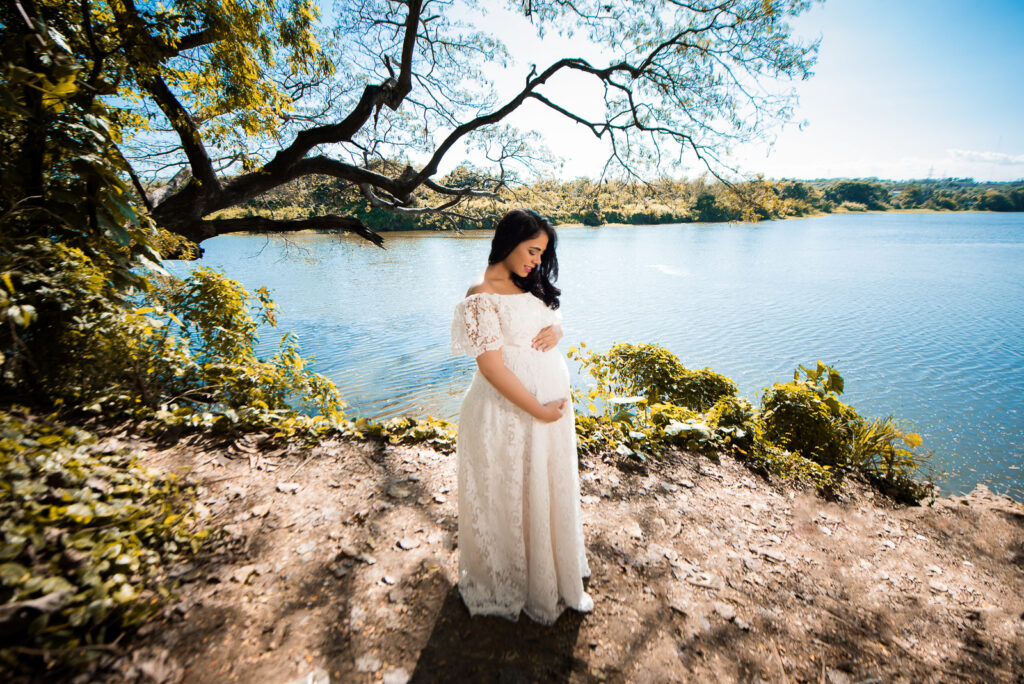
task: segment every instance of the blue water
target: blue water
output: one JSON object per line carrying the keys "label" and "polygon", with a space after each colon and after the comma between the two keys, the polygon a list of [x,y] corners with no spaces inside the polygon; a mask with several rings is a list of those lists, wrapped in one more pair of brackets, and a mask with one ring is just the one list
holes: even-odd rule
{"label": "blue water", "polygon": [[[955,213],[841,215],[753,224],[693,224],[658,226],[567,227],[559,229],[564,349],[582,340],[599,350],[619,341],[660,343],[691,368],[709,367],[734,379],[748,398],[757,401],[764,387],[790,379],[796,366],[821,360],[836,366],[846,380],[845,400],[867,416],[893,415],[911,422],[933,452],[945,491],[965,491],[980,481],[1024,499],[1024,214]],[[421,232],[385,235],[386,251],[351,236],[302,234],[285,237],[225,236],[205,242],[201,265],[218,267],[250,288],[268,286],[280,308],[279,330],[265,333],[261,348],[270,354],[285,329],[297,332],[304,353],[316,357],[315,368],[334,380],[347,398],[350,414],[383,417],[406,413],[454,417],[473,370],[473,361],[448,356],[451,310],[486,264],[490,233],[461,234]],[[171,262],[172,270],[183,274],[191,265]]]}

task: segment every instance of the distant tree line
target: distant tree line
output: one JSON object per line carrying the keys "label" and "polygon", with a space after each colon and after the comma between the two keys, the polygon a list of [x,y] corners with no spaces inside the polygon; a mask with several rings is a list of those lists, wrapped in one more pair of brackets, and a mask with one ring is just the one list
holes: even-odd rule
{"label": "distant tree line", "polygon": [[[1024,212],[1024,182],[988,183],[956,178],[897,181],[867,179],[767,180],[762,178],[729,186],[703,177],[692,180],[661,179],[648,183],[613,180],[600,182],[585,178],[565,181],[548,179],[499,190],[497,199],[474,199],[473,218],[456,216],[403,215],[372,208],[358,191],[331,178],[314,176],[302,178],[223,213],[224,218],[268,214],[279,220],[317,213],[345,213],[356,217],[375,231],[430,229],[452,227],[467,229],[490,226],[474,220],[475,216],[500,214],[506,206],[530,206],[560,224],[604,225],[612,223],[635,224],[753,221],[839,212],[912,210]],[[461,166],[442,180],[447,187],[472,186],[479,171],[470,166]],[[429,190],[423,190],[418,200],[426,205],[436,200]]]}
{"label": "distant tree line", "polygon": [[803,184],[816,189],[831,206],[823,207],[825,211],[844,206],[848,210],[864,210],[919,209],[962,211],[966,210],[1012,212],[1024,211],[1024,181],[1005,183],[979,183],[969,179],[948,178],[904,181],[883,181],[875,179],[851,180],[819,180]]}

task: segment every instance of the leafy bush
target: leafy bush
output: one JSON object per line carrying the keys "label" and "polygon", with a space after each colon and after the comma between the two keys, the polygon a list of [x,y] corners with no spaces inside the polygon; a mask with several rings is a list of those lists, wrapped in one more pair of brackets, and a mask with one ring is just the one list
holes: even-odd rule
{"label": "leafy bush", "polygon": [[858,202],[846,201],[841,204],[840,207],[842,209],[849,212],[863,212],[867,210],[867,205],[863,203]]}
{"label": "leafy bush", "polygon": [[636,345],[622,343],[614,345],[607,353],[583,352],[585,344],[569,349],[569,358],[580,361],[582,370],[589,372],[596,381],[596,386],[591,393],[591,399],[600,398],[606,399],[619,395],[644,395],[649,405],[664,403],[687,407],[699,412],[705,412],[722,397],[737,395],[736,385],[729,379],[708,369],[693,371],[684,367],[675,355],[660,346],[648,344]]}
{"label": "leafy bush", "polygon": [[852,424],[851,447],[851,464],[877,486],[893,498],[907,502],[917,501],[928,495],[931,489],[928,485],[915,480],[914,476],[922,467],[929,457],[928,453],[921,450],[922,440],[919,434],[908,431],[891,416],[880,419],[869,420],[859,419]]}
{"label": "leafy bush", "polygon": [[867,208],[874,209],[884,209],[888,198],[888,192],[883,184],[875,182],[856,180],[839,180],[827,187],[824,193],[825,198],[837,204],[855,203],[863,205]]}
{"label": "leafy bush", "polygon": [[939,193],[932,197],[929,204],[936,209],[954,211],[955,211],[961,208],[955,198],[946,193]]}
{"label": "leafy bush", "polygon": [[687,418],[683,420],[670,420],[661,430],[659,435],[665,443],[682,447],[691,451],[711,453],[721,450],[725,445],[721,437],[716,431],[714,426],[710,425],[704,418]]}
{"label": "leafy bush", "polygon": [[[10,393],[22,392],[38,403],[89,405],[97,402],[131,406],[133,398],[144,402],[157,378],[175,377],[187,359],[187,347],[175,338],[161,338],[159,322],[137,312],[110,284],[109,273],[81,249],[42,238],[11,246],[0,258],[7,293],[0,303],[0,315],[19,310],[32,310],[32,317],[10,333],[4,341],[4,370],[1,382]],[[162,342],[159,349],[153,349],[157,341]]]}
{"label": "leafy bush", "polygon": [[[568,354],[597,380],[587,397],[591,415],[576,415],[577,442],[581,451],[592,453],[612,452],[642,461],[659,457],[670,445],[709,455],[731,449],[756,471],[812,482],[821,490],[834,490],[849,472],[858,472],[890,497],[916,502],[928,494],[929,487],[914,479],[928,455],[920,450],[920,436],[906,432],[891,419],[867,421],[839,399],[845,385],[839,372],[819,361],[814,369],[799,366],[791,383],[778,383],[765,391],[760,412],[752,403],[736,395],[735,384],[710,370],[693,372],[683,368],[674,355],[657,345],[617,345],[603,355],[571,348]],[[688,400],[691,405],[673,402],[671,398]],[[574,391],[575,403],[583,398]],[[596,401],[603,402],[599,413]]]}
{"label": "leafy bush", "polygon": [[[10,322],[0,327],[0,394],[39,406],[162,419],[173,425],[278,427],[282,437],[303,430],[323,431],[342,422],[341,400],[333,384],[309,370],[293,337],[284,337],[281,350],[269,360],[258,359],[254,352],[257,318],[273,324],[273,306],[264,290],[251,295],[239,284],[204,268],[183,281],[160,273],[158,250],[173,245],[175,239],[156,227],[126,182],[124,162],[114,143],[115,128],[101,99],[83,96],[76,75],[81,69],[57,32],[37,25],[20,38],[40,53],[30,70],[5,62],[0,73],[0,111],[6,124],[0,136],[9,141],[22,139],[32,130],[40,143],[30,150],[40,161],[30,173],[21,157],[0,155],[0,319]],[[301,415],[302,408],[318,415]]]}
{"label": "leafy bush", "polygon": [[747,400],[739,397],[731,396],[723,396],[707,413],[707,419],[727,441],[734,448],[744,454],[750,454],[754,447],[757,434],[764,431],[758,410]]}
{"label": "leafy bush", "polygon": [[129,449],[103,449],[93,434],[46,421],[31,421],[0,411],[0,645],[0,659],[9,666],[31,665],[25,655],[42,648],[54,661],[79,665],[96,652],[88,647],[104,643],[127,626],[135,625],[156,611],[170,588],[164,572],[169,563],[195,552],[206,533],[193,531],[186,508],[191,492],[169,475],[156,474],[139,466]]}
{"label": "leafy bush", "polygon": [[988,190],[979,197],[977,205],[979,209],[1000,212],[1022,211],[1022,208],[1016,206],[1011,198],[1004,194],[994,190]]}
{"label": "leafy bush", "polygon": [[[843,389],[842,379],[836,371],[819,361],[817,368],[812,370],[800,367],[791,383],[777,383],[767,390],[762,399],[762,411],[766,439],[822,465],[844,467],[849,464],[851,431],[850,424],[857,414],[838,399]],[[799,379],[799,370],[803,370],[807,378]]]}
{"label": "leafy bush", "polygon": [[691,409],[685,407],[672,404],[656,404],[650,407],[650,417],[651,423],[658,427],[664,427],[673,421],[680,422],[684,422],[690,420],[697,420],[702,417],[700,413]]}
{"label": "leafy bush", "polygon": [[575,417],[575,426],[578,450],[582,453],[599,453],[609,442],[607,431],[609,425],[607,421],[603,421],[596,417],[578,413]]}
{"label": "leafy bush", "polygon": [[277,426],[281,436],[290,436],[299,431],[318,432],[339,425],[344,418],[342,400],[336,387],[325,377],[308,369],[310,361],[300,355],[296,338],[290,332],[282,337],[280,349],[268,360],[259,359],[255,352],[258,324],[276,325],[276,306],[265,288],[258,288],[252,295],[238,283],[211,269],[199,268],[184,280],[169,278],[159,279],[148,299],[155,305],[141,310],[162,319],[168,329],[175,328],[189,339],[190,362],[172,390],[179,403],[209,404],[232,424],[248,427]]}
{"label": "leafy bush", "polygon": [[720,222],[729,220],[730,214],[728,210],[719,204],[715,195],[709,192],[704,192],[697,197],[694,203],[693,212],[698,221],[707,222]]}
{"label": "leafy bush", "polygon": [[37,404],[78,408],[107,415],[126,414],[136,418],[154,418],[167,425],[202,427],[278,427],[279,437],[331,428],[344,419],[342,399],[334,385],[324,377],[310,371],[293,335],[285,335],[280,350],[266,361],[255,354],[258,323],[274,325],[275,306],[264,288],[251,295],[238,283],[210,269],[197,269],[186,280],[151,273],[147,292],[132,299],[110,288],[108,275],[84,250],[41,239],[13,246],[0,260],[5,274],[0,314],[19,322],[8,328],[1,384],[10,394],[23,393]]}

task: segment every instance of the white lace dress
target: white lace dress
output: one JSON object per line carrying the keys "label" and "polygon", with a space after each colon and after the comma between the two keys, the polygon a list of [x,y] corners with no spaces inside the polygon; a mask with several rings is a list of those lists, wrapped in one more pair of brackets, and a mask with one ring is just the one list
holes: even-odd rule
{"label": "white lace dress", "polygon": [[[581,523],[577,452],[573,411],[552,423],[540,422],[505,398],[477,370],[461,405],[457,439],[459,591],[471,614],[498,615],[514,621],[522,610],[539,623],[552,624],[566,606],[585,612],[593,609],[591,597],[584,591],[582,579],[589,576]],[[531,341],[542,328],[560,321],[562,316],[531,294],[502,295],[481,293],[467,297],[456,306],[451,331],[451,352],[475,357],[487,350],[501,349],[504,363],[542,404],[569,395],[569,377],[564,357],[556,347],[544,353],[531,348]]]}

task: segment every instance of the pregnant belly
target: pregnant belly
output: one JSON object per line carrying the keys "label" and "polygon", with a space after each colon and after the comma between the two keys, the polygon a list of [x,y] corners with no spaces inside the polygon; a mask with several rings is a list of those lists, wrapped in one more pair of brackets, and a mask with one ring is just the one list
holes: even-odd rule
{"label": "pregnant belly", "polygon": [[564,357],[557,348],[545,352],[541,352],[528,347],[505,346],[502,350],[503,362],[519,379],[527,390],[543,403],[557,399],[569,397],[569,376]]}

